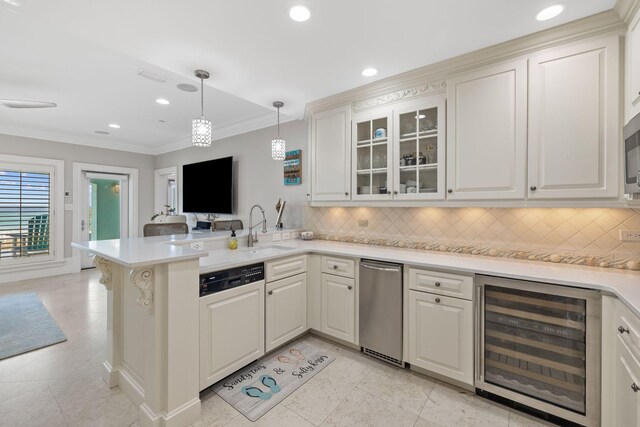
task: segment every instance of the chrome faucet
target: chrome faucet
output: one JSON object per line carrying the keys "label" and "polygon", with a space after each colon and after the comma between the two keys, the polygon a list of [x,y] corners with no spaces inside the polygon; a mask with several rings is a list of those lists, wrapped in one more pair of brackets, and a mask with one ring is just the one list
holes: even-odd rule
{"label": "chrome faucet", "polygon": [[254,225],[252,221],[252,213],[254,208],[259,208],[262,214],[263,218],[261,222],[263,227],[262,232],[265,233],[267,232],[266,226],[266,222],[265,211],[261,206],[256,204],[257,205],[253,205],[250,211],[249,226],[248,247],[253,247],[255,243],[259,241],[257,235],[257,230],[255,236],[253,234],[253,229],[261,224],[259,223]]}

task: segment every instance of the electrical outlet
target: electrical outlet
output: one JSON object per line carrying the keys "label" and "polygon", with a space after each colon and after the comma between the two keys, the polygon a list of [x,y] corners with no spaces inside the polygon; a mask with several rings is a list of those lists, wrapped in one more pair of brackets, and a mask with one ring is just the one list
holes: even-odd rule
{"label": "electrical outlet", "polygon": [[283,233],[282,234],[282,240],[289,240],[291,237],[291,233],[289,232],[285,232]]}
{"label": "electrical outlet", "polygon": [[281,234],[279,233],[274,233],[272,236],[272,241],[280,241],[281,239]]}
{"label": "electrical outlet", "polygon": [[368,227],[368,220],[358,220],[358,226],[361,227]]}
{"label": "electrical outlet", "polygon": [[619,240],[625,242],[636,241],[640,241],[640,231],[636,230],[619,230]]}
{"label": "electrical outlet", "polygon": [[189,244],[191,249],[199,250],[203,250],[204,246],[204,243],[202,242],[193,242]]}

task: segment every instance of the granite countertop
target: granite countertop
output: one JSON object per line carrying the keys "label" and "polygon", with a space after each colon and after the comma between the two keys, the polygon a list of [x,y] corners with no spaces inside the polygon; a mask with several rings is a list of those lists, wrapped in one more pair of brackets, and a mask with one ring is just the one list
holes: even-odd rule
{"label": "granite countertop", "polygon": [[305,253],[314,253],[357,258],[368,258],[411,265],[425,268],[470,274],[483,274],[598,290],[616,295],[638,316],[640,316],[640,272],[606,268],[602,268],[472,255],[433,252],[429,251],[338,242],[290,240],[264,244],[260,243],[254,248],[241,248],[237,250],[220,249],[207,252],[189,248],[188,242],[226,239],[228,233],[207,233],[74,243],[74,247],[91,252],[129,267],[133,267],[196,258],[200,258],[200,273],[208,272]]}

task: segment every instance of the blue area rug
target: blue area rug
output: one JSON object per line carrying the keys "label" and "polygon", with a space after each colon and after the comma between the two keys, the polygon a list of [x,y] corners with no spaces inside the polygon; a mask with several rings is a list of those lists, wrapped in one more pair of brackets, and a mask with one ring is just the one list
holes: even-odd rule
{"label": "blue area rug", "polygon": [[67,340],[65,336],[35,293],[5,295],[0,298],[0,360],[13,356],[61,342]]}

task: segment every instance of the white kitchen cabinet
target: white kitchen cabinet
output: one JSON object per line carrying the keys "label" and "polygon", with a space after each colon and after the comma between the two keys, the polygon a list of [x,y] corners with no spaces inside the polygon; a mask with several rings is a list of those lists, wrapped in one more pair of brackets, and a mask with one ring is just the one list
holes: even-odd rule
{"label": "white kitchen cabinet", "polygon": [[339,201],[350,200],[351,158],[351,105],[311,115],[310,143],[311,153],[311,196],[313,201]]}
{"label": "white kitchen cabinet", "polygon": [[394,199],[401,200],[444,200],[445,180],[445,129],[446,125],[445,116],[445,93],[428,96],[418,101],[403,103],[394,110],[395,136],[393,143]]}
{"label": "white kitchen cabinet", "polygon": [[640,9],[631,21],[626,35],[625,74],[626,78],[625,85],[625,123],[640,113]]}
{"label": "white kitchen cabinet", "polygon": [[355,286],[355,279],[322,273],[321,287],[322,291],[321,326],[321,332],[351,343],[355,343],[355,323],[356,319],[355,300],[356,291]]}
{"label": "white kitchen cabinet", "polygon": [[371,112],[363,114],[354,115],[352,127],[352,200],[388,200],[392,198],[392,152],[393,119],[392,110],[386,109],[380,112]]}
{"label": "white kitchen cabinet", "polygon": [[447,199],[453,200],[504,199],[524,199],[525,193],[527,133],[527,78],[526,59],[519,59],[498,64],[452,77],[447,82]]}
{"label": "white kitchen cabinet", "polygon": [[213,294],[200,298],[200,390],[206,388],[223,378],[264,355],[265,341],[265,311],[264,280]]}
{"label": "white kitchen cabinet", "polygon": [[616,427],[640,427],[640,361],[632,355],[620,336],[618,336],[616,342],[615,378],[614,383],[613,414],[615,421],[612,425]]}
{"label": "white kitchen cabinet", "polygon": [[307,271],[307,254],[295,256],[266,262],[265,265],[265,274],[267,283],[284,278],[299,274]]}
{"label": "white kitchen cabinet", "polygon": [[528,195],[529,199],[574,198],[596,198],[619,197],[619,159],[620,147],[619,100],[619,37],[609,37],[568,46],[548,49],[533,55],[529,61],[529,142],[528,165]]}
{"label": "white kitchen cabinet", "polygon": [[265,350],[268,352],[305,332],[307,328],[307,276],[305,272],[297,275],[266,284],[266,331]]}
{"label": "white kitchen cabinet", "polygon": [[473,302],[449,297],[414,291],[409,291],[409,362],[413,365],[459,381],[466,384],[473,385]]}

